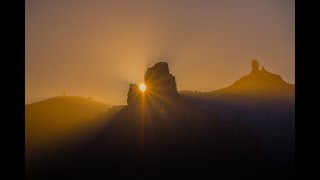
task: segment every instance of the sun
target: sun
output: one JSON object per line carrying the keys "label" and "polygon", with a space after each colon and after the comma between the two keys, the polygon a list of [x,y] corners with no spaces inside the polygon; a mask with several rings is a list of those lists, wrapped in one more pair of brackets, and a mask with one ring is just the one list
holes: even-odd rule
{"label": "sun", "polygon": [[143,82],[142,85],[141,83],[139,87],[142,92],[144,92],[146,90],[146,86]]}

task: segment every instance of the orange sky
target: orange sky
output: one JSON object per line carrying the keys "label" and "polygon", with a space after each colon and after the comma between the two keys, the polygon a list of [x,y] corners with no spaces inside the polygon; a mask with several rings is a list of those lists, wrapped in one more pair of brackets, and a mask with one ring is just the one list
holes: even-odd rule
{"label": "orange sky", "polygon": [[189,0],[136,1],[70,0],[26,0],[25,32],[26,42],[26,99],[57,96],[65,92],[69,95],[90,96],[97,100],[114,104],[126,104],[127,92],[130,83],[141,83],[146,69],[155,63],[154,58],[158,56],[167,56],[171,57],[168,63],[171,72],[176,78],[178,90],[188,90],[209,91],[227,86],[250,71],[250,62],[254,57],[268,70],[282,76],[284,80],[291,83],[295,83],[295,50],[295,44],[294,0],[223,0],[219,1]]}

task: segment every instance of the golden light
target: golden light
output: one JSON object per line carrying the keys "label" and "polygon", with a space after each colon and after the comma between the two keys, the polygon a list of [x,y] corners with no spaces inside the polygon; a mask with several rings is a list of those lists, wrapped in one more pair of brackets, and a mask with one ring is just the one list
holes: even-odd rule
{"label": "golden light", "polygon": [[139,87],[142,92],[144,92],[146,90],[146,86],[143,82],[142,85],[141,83]]}

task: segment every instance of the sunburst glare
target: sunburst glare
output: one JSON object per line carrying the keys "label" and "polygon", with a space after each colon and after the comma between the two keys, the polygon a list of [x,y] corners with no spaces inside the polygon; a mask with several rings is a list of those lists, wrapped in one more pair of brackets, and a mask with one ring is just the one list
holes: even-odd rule
{"label": "sunburst glare", "polygon": [[146,86],[143,82],[142,85],[141,83],[139,87],[142,92],[144,92],[146,90]]}

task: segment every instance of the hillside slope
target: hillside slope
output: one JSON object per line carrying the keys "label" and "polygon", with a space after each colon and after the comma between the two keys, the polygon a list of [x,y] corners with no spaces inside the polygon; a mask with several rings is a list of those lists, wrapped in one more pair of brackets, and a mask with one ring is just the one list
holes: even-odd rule
{"label": "hillside slope", "polygon": [[105,116],[110,105],[92,100],[91,99],[74,96],[59,96],[31,104],[25,106],[25,139],[26,143],[25,145],[27,158],[31,158],[32,154],[37,154],[45,150],[47,150],[57,143],[66,142],[79,132],[95,126],[100,121],[100,117]]}

